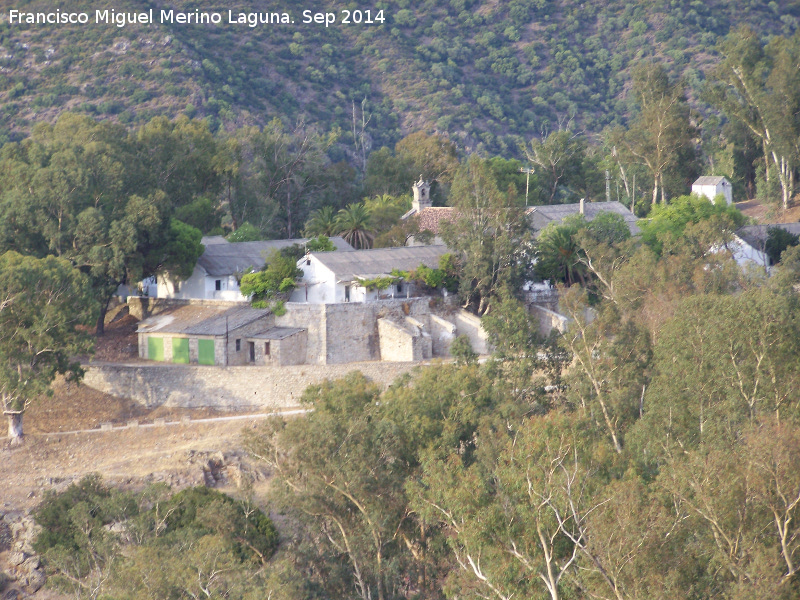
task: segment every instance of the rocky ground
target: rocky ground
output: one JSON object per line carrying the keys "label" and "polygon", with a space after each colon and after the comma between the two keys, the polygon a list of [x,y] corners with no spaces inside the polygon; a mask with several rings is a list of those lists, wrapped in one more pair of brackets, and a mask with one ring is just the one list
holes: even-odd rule
{"label": "rocky ground", "polygon": [[[269,474],[262,466],[248,458],[242,446],[242,429],[256,426],[263,419],[257,416],[234,420],[197,421],[226,415],[207,409],[146,409],[134,403],[101,393],[87,387],[56,382],[52,396],[39,398],[24,415],[25,442],[19,447],[9,447],[4,437],[0,437],[0,591],[0,600],[32,599],[49,600],[63,598],[42,587],[44,575],[31,546],[36,530],[29,513],[48,491],[59,491],[88,474],[99,473],[111,484],[135,488],[162,480],[177,489],[195,485],[210,485],[225,492],[236,494],[244,476],[254,482],[255,497],[263,497]],[[124,360],[135,353],[134,319],[123,315],[107,327],[107,335],[98,342],[97,357],[103,360]],[[112,424],[110,430],[100,431],[100,423]]]}

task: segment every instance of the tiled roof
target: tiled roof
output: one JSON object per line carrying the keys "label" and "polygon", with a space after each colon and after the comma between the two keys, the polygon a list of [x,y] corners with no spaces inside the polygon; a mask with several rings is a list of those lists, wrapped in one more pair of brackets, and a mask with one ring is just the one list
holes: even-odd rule
{"label": "tiled roof", "polygon": [[720,176],[702,176],[697,179],[693,184],[693,186],[698,185],[696,186],[716,185],[720,183],[727,178]]}
{"label": "tiled roof", "polygon": [[142,320],[139,324],[137,331],[143,333],[150,332],[216,336],[230,332],[249,324],[270,314],[269,309],[255,309],[247,307],[240,307],[222,308],[210,306],[190,306],[180,307],[170,311]]}
{"label": "tiled roof", "polygon": [[417,213],[420,230],[423,231],[427,230],[436,235],[440,235],[440,223],[453,221],[456,217],[455,209],[451,207],[425,207]]}
{"label": "tiled roof", "polygon": [[778,223],[774,224],[766,224],[746,226],[741,228],[736,232],[739,237],[752,247],[756,249],[762,249],[768,237],[768,230],[771,228],[780,228],[794,235],[800,236],[800,223]]}
{"label": "tiled roof", "polygon": [[435,269],[439,266],[439,258],[449,251],[445,245],[433,245],[431,246],[419,246],[362,250],[344,253],[335,252],[311,253],[315,258],[333,273],[339,281],[352,281],[358,277],[367,278],[389,275],[393,269],[405,271],[413,270],[422,264]]}
{"label": "tiled roof", "polygon": [[[209,276],[215,277],[232,275],[236,273],[244,273],[251,269],[259,270],[263,267],[266,259],[272,251],[282,249],[297,244],[301,245],[307,242],[306,238],[298,239],[258,241],[246,242],[226,243],[213,242],[205,247],[204,253],[198,260],[197,264],[203,268]],[[341,237],[331,237],[331,241],[336,247],[338,252],[353,251],[352,247]]]}

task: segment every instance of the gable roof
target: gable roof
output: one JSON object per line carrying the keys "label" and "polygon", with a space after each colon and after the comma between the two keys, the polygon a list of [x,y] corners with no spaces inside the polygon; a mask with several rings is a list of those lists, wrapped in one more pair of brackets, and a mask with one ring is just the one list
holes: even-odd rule
{"label": "gable roof", "polygon": [[444,222],[452,222],[456,217],[456,213],[454,207],[426,207],[417,212],[419,223],[420,232],[427,230],[437,236],[440,232],[440,225]]}
{"label": "gable roof", "polygon": [[191,305],[179,307],[173,310],[156,315],[143,320],[138,325],[137,332],[144,333],[158,332],[191,335],[199,335],[218,336],[233,331],[271,314],[270,309],[255,309],[248,307],[238,307],[222,308],[210,306],[202,306]]}
{"label": "gable roof", "polygon": [[721,176],[701,176],[691,185],[696,186],[717,185],[725,181],[727,181],[725,177]]}
{"label": "gable roof", "polygon": [[418,246],[362,250],[344,253],[334,252],[311,253],[320,263],[335,274],[337,281],[352,281],[357,278],[371,278],[388,275],[395,269],[406,271],[416,269],[421,263],[431,268],[438,268],[440,257],[450,251],[443,245],[433,245],[431,246]]}
{"label": "gable roof", "polygon": [[[264,265],[267,257],[273,250],[279,250],[297,244],[303,245],[307,242],[308,238],[243,242],[232,243],[228,242],[221,243],[213,239],[205,248],[203,255],[198,259],[197,264],[203,268],[209,276],[215,277],[232,275],[236,273],[244,273],[251,269],[261,269]],[[342,237],[330,237],[338,252],[349,252],[354,250]]]}
{"label": "gable roof", "polygon": [[[535,215],[535,228],[540,231],[549,222],[560,222],[567,216],[580,214],[581,203],[572,203],[570,204],[560,204],[535,206],[528,209],[527,214],[532,217]],[[591,221],[602,212],[611,212],[621,215],[625,221],[632,234],[636,235],[640,231],[637,224],[637,217],[624,205],[616,200],[611,202],[584,202],[584,216],[587,221]]]}
{"label": "gable roof", "polygon": [[252,335],[248,335],[247,337],[260,339],[277,340],[281,340],[306,330],[301,328],[275,327],[272,327],[262,332]]}
{"label": "gable roof", "polygon": [[201,243],[205,246],[216,244],[227,244],[229,243],[224,236],[218,235],[213,236],[203,236],[201,239]]}
{"label": "gable roof", "polygon": [[440,223],[454,220],[456,216],[455,208],[451,207],[432,207],[424,207],[419,210],[413,208],[406,213],[400,219],[404,221],[415,216],[418,218],[420,231],[428,230],[435,235],[440,234]]}
{"label": "gable roof", "polygon": [[800,236],[800,223],[777,223],[773,224],[750,225],[740,228],[736,233],[740,238],[752,247],[756,249],[763,249],[767,239],[770,228],[780,228],[794,235]]}

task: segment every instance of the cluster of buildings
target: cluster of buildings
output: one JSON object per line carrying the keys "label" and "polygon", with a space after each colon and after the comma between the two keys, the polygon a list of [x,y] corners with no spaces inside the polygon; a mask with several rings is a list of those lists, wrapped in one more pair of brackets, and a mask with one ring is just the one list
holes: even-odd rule
{"label": "cluster of buildings", "polygon": [[[177,282],[164,275],[142,283],[144,295],[150,297],[150,314],[139,323],[139,357],[151,360],[204,365],[282,365],[346,363],[366,360],[415,361],[448,356],[450,343],[459,335],[467,335],[477,353],[488,352],[488,343],[478,318],[463,310],[444,294],[396,277],[381,289],[364,283],[391,276],[393,271],[411,271],[422,265],[437,269],[441,257],[448,252],[440,237],[441,224],[456,218],[453,207],[432,207],[429,185],[421,179],[413,185],[413,207],[402,219],[418,218],[421,230],[430,231],[434,242],[426,246],[412,239],[407,247],[355,251],[342,237],[332,238],[335,252],[307,252],[296,264],[303,274],[279,315],[267,309],[252,309],[238,287],[242,274],[262,268],[269,253],[296,244],[305,245],[306,239],[230,243],[221,237],[203,237],[205,249],[189,279]],[[639,233],[636,216],[620,202],[580,203],[530,207],[527,214],[535,235],[551,222],[559,222],[569,215],[582,214],[589,222],[599,214],[610,211],[621,216],[634,236]],[[738,262],[751,261],[768,269],[769,261],[764,250],[768,226],[750,226],[735,234],[732,250]],[[544,331],[562,324],[549,285],[531,286],[531,300],[545,324]],[[732,203],[730,183],[723,177],[701,177],[693,186],[693,192],[712,198],[720,194]],[[800,224],[780,226],[800,234]]]}

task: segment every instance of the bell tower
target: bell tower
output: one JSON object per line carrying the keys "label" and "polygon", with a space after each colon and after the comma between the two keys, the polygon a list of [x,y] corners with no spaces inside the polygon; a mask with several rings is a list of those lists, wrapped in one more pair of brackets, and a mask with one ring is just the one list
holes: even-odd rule
{"label": "bell tower", "polygon": [[430,197],[430,184],[422,179],[422,175],[420,175],[419,181],[412,185],[413,194],[412,209],[418,212],[424,208],[433,206]]}

